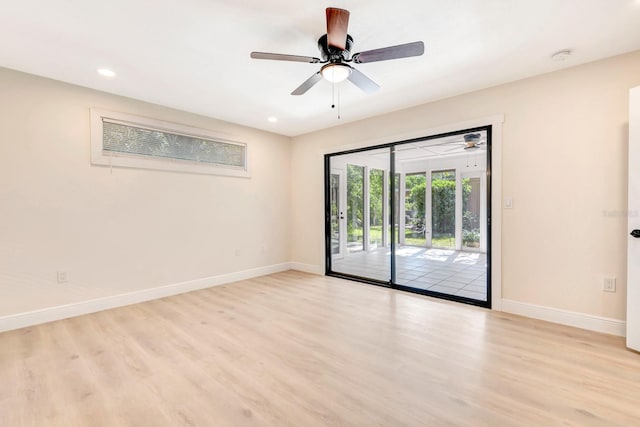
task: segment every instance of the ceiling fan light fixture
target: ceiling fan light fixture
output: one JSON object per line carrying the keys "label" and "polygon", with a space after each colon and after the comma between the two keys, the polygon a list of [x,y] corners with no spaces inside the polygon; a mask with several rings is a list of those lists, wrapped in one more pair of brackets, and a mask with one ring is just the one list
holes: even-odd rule
{"label": "ceiling fan light fixture", "polygon": [[324,65],[321,69],[321,73],[324,78],[330,82],[334,83],[338,83],[343,81],[347,79],[350,75],[352,71],[351,67],[349,65],[338,63],[332,63]]}

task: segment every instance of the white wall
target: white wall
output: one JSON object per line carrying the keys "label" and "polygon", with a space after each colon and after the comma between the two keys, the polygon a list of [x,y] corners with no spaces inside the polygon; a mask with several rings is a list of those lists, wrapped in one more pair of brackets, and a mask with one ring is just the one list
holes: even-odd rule
{"label": "white wall", "polygon": [[[509,300],[616,319],[625,319],[626,261],[626,221],[628,89],[640,83],[640,51],[432,103],[294,138],[292,150],[292,257],[295,262],[323,269],[323,154],[356,146],[401,140],[407,135],[416,136],[423,130],[500,114],[505,116],[503,131],[503,195],[514,199],[514,209],[503,211],[502,234],[502,297]],[[602,281],[605,274],[617,277],[619,290],[615,293],[602,292]]]}
{"label": "white wall", "polygon": [[[0,317],[41,309],[281,263],[289,262],[290,139],[285,137],[0,68]],[[155,118],[228,134],[231,138],[248,143],[251,179],[130,169],[110,169],[90,164],[90,107]],[[59,284],[56,280],[57,270],[68,271],[69,283]]]}

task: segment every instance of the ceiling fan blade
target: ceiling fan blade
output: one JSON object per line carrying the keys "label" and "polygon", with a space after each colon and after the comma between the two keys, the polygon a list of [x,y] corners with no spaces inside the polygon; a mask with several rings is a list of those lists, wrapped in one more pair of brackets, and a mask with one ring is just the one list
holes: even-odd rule
{"label": "ceiling fan blade", "polygon": [[352,71],[348,78],[348,80],[365,92],[368,93],[373,93],[380,89],[380,86],[361,72],[354,68],[352,68]]}
{"label": "ceiling fan blade", "polygon": [[344,51],[346,45],[347,31],[350,12],[347,10],[330,7],[326,9],[327,35],[328,45]]}
{"label": "ceiling fan blade", "polygon": [[291,95],[301,95],[305,93],[322,79],[322,75],[319,71],[314,74],[291,93]]}
{"label": "ceiling fan blade", "polygon": [[282,54],[259,52],[251,52],[251,58],[256,59],[276,60],[285,61],[301,62],[310,63],[318,63],[322,61],[318,58],[314,57],[293,55]]}
{"label": "ceiling fan blade", "polygon": [[424,53],[424,43],[420,41],[415,42],[371,50],[353,54],[353,61],[356,63],[367,63],[408,57],[419,56]]}

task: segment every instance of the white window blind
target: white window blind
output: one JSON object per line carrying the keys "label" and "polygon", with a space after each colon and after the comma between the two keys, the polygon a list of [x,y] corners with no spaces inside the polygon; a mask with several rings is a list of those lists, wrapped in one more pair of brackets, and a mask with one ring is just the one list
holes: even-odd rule
{"label": "white window blind", "polygon": [[245,146],[183,135],[157,130],[152,130],[134,126],[111,122],[103,118],[103,148],[105,152],[129,154],[198,162],[203,162],[221,165],[244,167],[245,161]]}
{"label": "white window blind", "polygon": [[202,173],[248,177],[247,164],[247,148],[246,144],[217,137],[209,131],[161,121],[119,113],[92,110],[92,163],[102,165],[157,169],[197,173]]}

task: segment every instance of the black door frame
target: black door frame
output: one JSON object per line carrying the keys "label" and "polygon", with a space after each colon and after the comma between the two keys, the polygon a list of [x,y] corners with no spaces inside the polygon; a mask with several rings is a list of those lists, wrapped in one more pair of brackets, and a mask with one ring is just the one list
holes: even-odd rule
{"label": "black door frame", "polygon": [[[492,226],[491,206],[492,195],[491,191],[492,125],[477,127],[383,144],[331,153],[324,155],[324,194],[325,216],[325,275],[366,283],[439,298],[488,308],[491,308],[492,292],[491,256],[492,250],[491,230]],[[395,147],[406,144],[419,142],[486,130],[487,137],[486,160],[486,190],[487,198],[486,207],[487,221],[486,225],[487,241],[487,301],[482,301],[464,297],[399,285],[395,283],[396,271],[395,214]],[[390,152],[389,161],[389,185],[390,219],[391,223],[390,232],[391,259],[390,264],[390,278],[389,282],[333,271],[332,267],[331,240],[330,194],[331,158],[342,155],[369,151],[388,148]]]}

